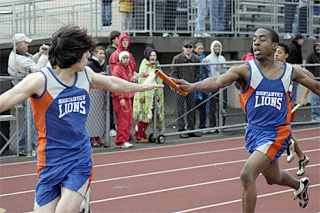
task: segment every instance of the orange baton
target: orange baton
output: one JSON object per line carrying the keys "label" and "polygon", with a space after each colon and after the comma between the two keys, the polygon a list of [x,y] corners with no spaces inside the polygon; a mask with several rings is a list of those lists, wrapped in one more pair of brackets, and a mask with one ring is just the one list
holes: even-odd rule
{"label": "orange baton", "polygon": [[177,91],[183,96],[185,96],[189,93],[177,87],[177,84],[170,78],[164,73],[159,69],[154,70],[155,74],[165,82],[172,88],[176,91]]}

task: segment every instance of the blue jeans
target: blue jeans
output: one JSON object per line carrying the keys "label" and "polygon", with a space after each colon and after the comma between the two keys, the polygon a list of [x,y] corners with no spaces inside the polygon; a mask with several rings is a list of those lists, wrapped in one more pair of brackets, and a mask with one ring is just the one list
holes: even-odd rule
{"label": "blue jeans", "polygon": [[[284,7],[284,12],[285,16],[284,19],[284,23],[285,33],[292,33],[293,31],[293,24],[296,11],[297,4],[285,4]],[[292,3],[292,0],[286,0],[286,2]]]}
{"label": "blue jeans", "polygon": [[311,107],[318,107],[316,108],[312,108],[311,111],[311,119],[315,120],[320,119],[320,96],[316,94],[311,91]]}
{"label": "blue jeans", "polygon": [[196,29],[195,28],[196,33],[201,33],[205,31],[206,31],[206,27],[205,18],[207,14],[208,10],[207,4],[207,1],[202,1],[200,0],[198,3],[197,7],[198,15]]}
{"label": "blue jeans", "polygon": [[[26,149],[27,133],[27,100],[23,102],[22,103],[22,114],[24,118],[24,125],[21,137],[19,143],[19,149]],[[31,133],[32,149],[34,149],[35,148],[37,143],[36,142],[37,138],[36,140],[37,132],[34,123],[33,117],[31,114]]]}
{"label": "blue jeans", "polygon": [[105,26],[110,26],[112,23],[112,3],[104,3],[102,0],[101,3],[101,11],[102,25]]}
{"label": "blue jeans", "polygon": [[226,5],[226,0],[211,0],[210,3],[210,31],[224,31],[225,21],[224,17]]}

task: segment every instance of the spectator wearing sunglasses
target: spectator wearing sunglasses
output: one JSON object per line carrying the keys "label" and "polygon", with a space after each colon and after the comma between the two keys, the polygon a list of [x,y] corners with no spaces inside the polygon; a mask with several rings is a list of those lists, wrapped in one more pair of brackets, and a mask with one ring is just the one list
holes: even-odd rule
{"label": "spectator wearing sunglasses", "polygon": [[[196,121],[195,110],[193,109],[195,105],[195,98],[193,92],[184,97],[176,93],[175,101],[176,99],[176,107],[177,123],[178,131],[194,130]],[[184,78],[189,82],[195,82],[199,81],[200,73],[200,66],[198,65],[194,66],[190,65],[185,66],[173,66],[171,69],[171,76],[178,79]],[[184,40],[182,48],[183,52],[180,53],[173,58],[172,64],[183,64],[196,63],[200,63],[200,59],[198,55],[193,54],[193,42],[190,40]],[[192,132],[194,133],[181,133],[180,136],[181,138],[198,137],[202,136],[198,133]],[[186,113],[187,123],[184,118]]]}

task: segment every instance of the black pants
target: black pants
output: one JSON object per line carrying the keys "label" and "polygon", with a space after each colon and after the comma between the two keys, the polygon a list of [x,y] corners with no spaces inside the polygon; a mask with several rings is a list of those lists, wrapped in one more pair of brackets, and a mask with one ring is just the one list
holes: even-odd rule
{"label": "black pants", "polygon": [[189,93],[188,95],[184,97],[180,95],[177,94],[176,97],[176,102],[177,118],[177,122],[178,130],[181,131],[185,130],[185,125],[184,116],[181,115],[184,115],[186,113],[185,109],[185,107],[188,113],[186,114],[187,118],[187,129],[191,130],[195,129],[195,109],[193,109],[195,106],[195,102],[194,93]]}

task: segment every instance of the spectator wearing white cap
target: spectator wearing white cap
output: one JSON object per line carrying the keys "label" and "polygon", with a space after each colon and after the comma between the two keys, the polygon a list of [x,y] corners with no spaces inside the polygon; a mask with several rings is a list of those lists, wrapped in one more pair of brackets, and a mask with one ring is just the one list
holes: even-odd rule
{"label": "spectator wearing white cap", "polygon": [[[133,119],[132,115],[133,113],[132,104],[132,100],[134,96],[134,92],[125,93],[113,92],[111,93],[112,101],[117,121],[116,125],[117,129],[116,139],[115,142],[117,147],[122,148],[128,148],[132,147],[132,144],[128,142],[129,138],[132,128],[132,123]],[[128,51],[121,51],[119,54],[119,61],[115,65],[111,74],[111,75],[116,77],[121,78],[127,81],[132,81],[134,77],[134,73],[129,69],[131,69],[129,64],[130,62],[130,55]]]}
{"label": "spectator wearing white cap", "polygon": [[[49,46],[43,45],[39,48],[39,52],[34,55],[27,52],[28,51],[29,43],[33,40],[22,33],[17,33],[13,38],[13,44],[15,44],[16,50],[12,50],[9,56],[8,67],[8,73],[12,76],[17,77],[19,82],[21,80],[29,74],[35,72],[48,64],[48,52]],[[26,112],[26,100],[22,104],[22,113],[25,119],[24,126],[19,144],[19,155],[26,155],[26,130],[27,125]],[[34,125],[33,118],[32,121],[32,145],[34,150],[36,144],[36,131]],[[12,81],[13,85],[16,82]]]}
{"label": "spectator wearing white cap", "polygon": [[[48,61],[48,52],[49,46],[45,45],[43,45],[39,48],[39,52],[33,55],[27,52],[28,50],[29,44],[32,40],[24,34],[22,33],[17,33],[13,38],[13,43],[15,43],[16,47],[16,51],[13,50],[10,54],[9,56],[8,69],[8,73],[12,76],[17,76],[20,80],[28,74],[34,72],[38,71],[41,68],[47,65]],[[14,53],[16,52],[16,56]]]}

